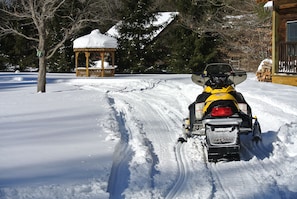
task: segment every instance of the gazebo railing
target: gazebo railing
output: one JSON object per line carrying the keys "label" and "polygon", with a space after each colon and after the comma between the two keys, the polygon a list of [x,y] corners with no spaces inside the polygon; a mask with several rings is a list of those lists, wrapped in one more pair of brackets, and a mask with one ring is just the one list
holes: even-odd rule
{"label": "gazebo railing", "polygon": [[297,42],[281,42],[279,45],[279,65],[277,73],[296,74],[297,76]]}

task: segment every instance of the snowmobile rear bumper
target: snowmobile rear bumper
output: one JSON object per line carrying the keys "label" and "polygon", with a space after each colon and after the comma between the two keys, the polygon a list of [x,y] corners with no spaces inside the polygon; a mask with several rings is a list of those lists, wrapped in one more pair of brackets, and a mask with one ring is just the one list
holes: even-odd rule
{"label": "snowmobile rear bumper", "polygon": [[241,118],[223,118],[219,119],[208,119],[204,121],[205,126],[206,130],[206,139],[208,155],[208,161],[216,161],[220,159],[236,160],[240,160],[240,139],[239,137]]}
{"label": "snowmobile rear bumper", "polygon": [[207,149],[208,151],[208,161],[213,162],[215,162],[221,159],[234,160],[240,160],[240,145],[238,144],[236,145],[234,145],[225,147],[221,147],[208,145]]}
{"label": "snowmobile rear bumper", "polygon": [[212,118],[206,119],[202,121],[203,125],[231,125],[240,125],[240,124],[242,121],[242,119],[238,117],[231,118],[231,117],[229,118]]}

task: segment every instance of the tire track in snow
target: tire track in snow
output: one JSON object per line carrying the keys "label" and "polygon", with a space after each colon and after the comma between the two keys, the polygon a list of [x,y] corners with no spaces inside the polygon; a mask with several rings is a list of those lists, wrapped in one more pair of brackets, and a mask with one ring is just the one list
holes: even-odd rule
{"label": "tire track in snow", "polygon": [[[149,198],[153,198],[157,197],[162,198],[162,190],[159,192],[155,190],[151,193],[148,193],[155,188],[154,175],[159,174],[155,167],[159,168],[163,165],[158,165],[159,157],[160,155],[162,160],[166,160],[169,154],[168,147],[173,140],[176,141],[180,131],[181,131],[182,117],[181,111],[175,108],[176,104],[180,104],[180,109],[182,109],[184,105],[183,101],[181,102],[177,99],[168,100],[168,91],[172,89],[175,94],[175,90],[181,90],[181,88],[173,85],[166,85],[163,80],[155,83],[150,83],[147,89],[140,85],[141,89],[132,89],[128,90],[126,88],[108,93],[115,99],[118,112],[119,107],[125,107],[125,121],[130,121],[125,124],[130,136],[129,144],[135,140],[135,136],[141,134],[143,142],[143,146],[147,146],[149,152],[153,158],[153,162],[149,169],[142,168],[142,173],[150,173],[145,176],[150,176],[150,187],[146,187],[147,191],[145,195]],[[137,154],[132,154],[129,167],[130,173],[129,185],[125,191],[125,197],[136,197],[131,181],[136,187],[144,183],[137,183],[137,180],[133,179],[133,175],[137,176],[136,169],[131,166],[131,162],[136,155]],[[191,158],[187,155],[188,146],[180,149],[180,159],[179,163],[184,164],[184,167],[178,175],[183,175],[182,170],[186,173],[192,173],[196,171],[192,165],[189,165]],[[171,191],[173,196],[179,192],[183,192],[186,188],[189,193],[192,192],[189,196],[200,193],[202,191],[197,190],[195,185],[192,190],[189,190],[187,186],[192,181],[196,182],[199,179],[189,180],[189,175],[186,175],[184,184],[184,186],[180,186],[178,191]],[[157,187],[164,186],[163,181],[159,182]],[[209,189],[206,185],[203,189],[206,189],[207,195],[209,195]],[[160,143],[160,140],[167,140],[167,143]],[[205,170],[205,163],[202,162],[203,170]],[[157,148],[158,154],[155,154],[155,148]],[[155,92],[159,92],[157,99]],[[147,129],[147,125],[153,125]],[[154,146],[150,140],[153,140]],[[147,118],[148,114],[151,118]],[[205,197],[197,197],[201,199]],[[133,128],[132,123],[135,123]],[[194,183],[191,186],[198,184]],[[154,124],[156,120],[158,123]],[[198,172],[201,170],[197,168]],[[139,126],[136,129],[135,126]],[[149,132],[149,138],[147,137]]]}
{"label": "tire track in snow", "polygon": [[170,190],[168,194],[166,195],[165,199],[179,198],[177,197],[182,190],[183,190],[186,185],[185,186],[185,182],[188,177],[187,165],[186,162],[187,162],[186,158],[184,154],[185,153],[184,151],[185,145],[179,142],[175,147],[174,150],[176,155],[176,159],[178,166],[178,176],[174,185]]}
{"label": "tire track in snow", "polygon": [[177,198],[183,198],[212,199],[216,190],[213,174],[210,171],[206,156],[206,149],[204,146],[203,138],[189,138],[187,142],[182,144],[178,142],[175,147],[175,151],[176,159],[178,166],[177,176],[175,182],[170,189],[165,197],[166,199]]}
{"label": "tire track in snow", "polygon": [[[151,83],[146,87],[138,89],[127,90],[126,88],[111,92],[107,92],[112,105],[117,113],[119,119],[117,119],[121,129],[121,136],[125,138],[120,141],[118,149],[113,153],[119,154],[118,150],[128,151],[124,149],[129,149],[130,153],[119,155],[115,155],[117,160],[119,158],[121,163],[113,166],[111,177],[109,184],[109,190],[111,190],[110,198],[122,198],[123,196],[127,198],[137,198],[138,190],[142,190],[140,194],[144,194],[149,198],[153,198],[154,179],[153,176],[159,172],[155,168],[155,166],[158,162],[158,158],[154,152],[154,148],[150,140],[147,138],[146,133],[143,128],[143,124],[136,114],[134,115],[139,107],[139,103],[133,103],[137,98],[137,94],[134,99],[133,96],[138,92],[142,92],[146,90],[153,89],[158,82],[154,83]],[[125,180],[121,180],[121,176],[115,177],[117,173],[122,173],[123,170],[125,174],[124,176]],[[118,186],[126,188],[125,189],[117,190]],[[141,111],[146,109],[140,108]]]}
{"label": "tire track in snow", "polygon": [[[233,195],[232,191],[228,190],[230,189],[224,185],[224,182],[221,177],[220,171],[217,167],[217,163],[208,162],[207,153],[207,149],[205,141],[205,136],[201,137],[197,136],[199,137],[194,138],[195,147],[198,153],[201,155],[204,162],[203,163],[205,166],[205,171],[201,171],[204,172],[208,175],[209,179],[209,187],[211,187],[211,190],[207,196],[208,197],[198,197],[201,198],[207,198],[211,199],[216,198],[235,198]],[[201,179],[204,180],[206,179]]]}
{"label": "tire track in snow", "polygon": [[[243,161],[238,162],[228,162],[208,163],[210,171],[212,174],[214,182],[215,190],[212,198],[219,198],[217,199],[225,198],[229,199],[250,198],[257,198],[261,195],[265,194],[259,185],[262,182],[257,180],[259,179],[253,178],[255,174],[253,168],[248,168],[247,164]],[[249,163],[248,165],[252,167]]]}
{"label": "tire track in snow", "polygon": [[269,158],[266,157],[268,153],[267,148],[264,144],[260,142],[256,143],[251,141],[252,136],[248,136],[241,144],[242,148],[241,152],[243,156],[241,161],[227,162],[220,162],[216,164],[212,163],[209,163],[211,171],[215,177],[214,179],[216,186],[216,192],[213,198],[235,198],[233,199],[242,198],[282,198],[283,191],[275,187],[280,187],[276,185],[278,183],[273,174],[277,173],[279,174],[283,172],[279,168],[278,163],[276,163]]}
{"label": "tire track in snow", "polygon": [[128,131],[125,126],[125,117],[123,112],[118,112],[116,109],[114,99],[109,96],[108,97],[109,103],[112,108],[113,111],[115,116],[118,123],[120,135],[120,140],[115,149],[114,155],[113,162],[109,179],[107,191],[108,192],[110,193],[110,198],[122,198],[122,194],[127,187],[128,187],[129,173],[129,163],[131,159],[133,152],[128,144],[129,142],[129,138]]}
{"label": "tire track in snow", "polygon": [[228,187],[228,185],[225,185],[225,179],[222,178],[222,174],[220,170],[217,167],[216,163],[209,163],[209,168],[212,174],[214,184],[215,188],[216,191],[212,194],[214,194],[213,196],[217,198],[234,198],[233,194],[232,193]]}

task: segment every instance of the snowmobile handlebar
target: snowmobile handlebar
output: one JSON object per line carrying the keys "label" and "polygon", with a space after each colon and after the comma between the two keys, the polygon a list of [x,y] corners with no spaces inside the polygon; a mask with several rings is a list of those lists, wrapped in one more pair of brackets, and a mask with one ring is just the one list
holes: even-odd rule
{"label": "snowmobile handlebar", "polygon": [[214,88],[220,88],[228,86],[234,84],[229,78],[231,75],[231,73],[224,73],[220,74],[210,74],[207,76],[209,79],[206,83],[207,86],[210,86]]}

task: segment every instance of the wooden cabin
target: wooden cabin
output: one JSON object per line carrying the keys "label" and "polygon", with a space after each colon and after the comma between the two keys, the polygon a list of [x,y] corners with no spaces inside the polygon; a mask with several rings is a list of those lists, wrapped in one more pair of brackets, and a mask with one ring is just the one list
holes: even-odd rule
{"label": "wooden cabin", "polygon": [[272,14],[272,58],[273,62],[272,71],[272,82],[277,83],[297,86],[297,0],[274,0],[272,6],[273,9]]}

